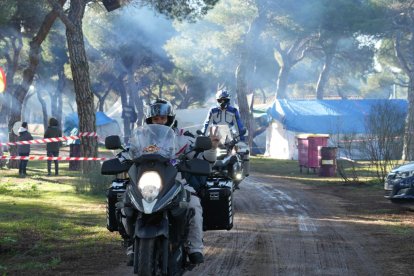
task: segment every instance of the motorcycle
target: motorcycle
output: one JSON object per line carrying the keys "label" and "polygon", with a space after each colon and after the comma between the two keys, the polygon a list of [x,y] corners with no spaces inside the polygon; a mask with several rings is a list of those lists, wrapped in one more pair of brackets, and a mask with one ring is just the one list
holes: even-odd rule
{"label": "motorcycle", "polygon": [[[159,125],[146,125],[137,129],[133,138],[128,151],[122,148],[119,136],[111,136],[106,138],[105,145],[107,149],[121,149],[122,151],[116,159],[105,161],[102,166],[101,174],[110,174],[128,172],[128,178],[120,180],[120,194],[124,189],[122,200],[117,200],[115,210],[116,227],[120,234],[127,236],[133,247],[133,270],[136,275],[180,275],[194,267],[188,260],[186,246],[190,219],[194,214],[194,210],[188,208],[190,194],[176,178],[177,172],[205,175],[210,175],[210,166],[207,161],[199,159],[188,160],[185,154],[178,159],[175,158],[175,133],[170,127]],[[198,153],[211,148],[211,140],[207,137],[197,137],[193,150]]]}
{"label": "motorcycle", "polygon": [[[245,130],[238,135],[233,132],[227,124],[221,124],[216,126],[218,135],[221,137],[217,151],[217,160],[214,165],[211,173],[207,180],[208,184],[213,182],[218,183],[226,183],[225,186],[231,186],[232,190],[238,189],[239,184],[241,183],[248,174],[249,158],[249,151],[246,147],[242,147],[238,137],[245,134]],[[202,132],[196,132],[200,135]]]}

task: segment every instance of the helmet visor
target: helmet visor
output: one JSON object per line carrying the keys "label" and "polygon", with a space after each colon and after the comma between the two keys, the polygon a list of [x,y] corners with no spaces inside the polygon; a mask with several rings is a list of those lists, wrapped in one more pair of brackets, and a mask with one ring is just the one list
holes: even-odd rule
{"label": "helmet visor", "polygon": [[164,103],[155,103],[150,106],[147,111],[147,118],[149,118],[157,116],[174,116],[173,109],[172,111],[172,106]]}

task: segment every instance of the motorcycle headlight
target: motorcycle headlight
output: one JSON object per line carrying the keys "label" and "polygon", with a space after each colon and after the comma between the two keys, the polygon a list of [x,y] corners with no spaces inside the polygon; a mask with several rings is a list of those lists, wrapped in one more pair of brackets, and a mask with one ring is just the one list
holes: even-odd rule
{"label": "motorcycle headlight", "polygon": [[160,176],[157,172],[153,171],[146,171],[148,172],[144,172],[140,179],[138,183],[138,188],[142,195],[144,199],[148,202],[152,202],[158,195],[162,187],[162,181]]}
{"label": "motorcycle headlight", "polygon": [[216,150],[216,155],[219,156],[226,155],[227,154],[227,150],[226,149],[222,149],[218,148]]}
{"label": "motorcycle headlight", "polygon": [[235,177],[236,179],[237,180],[241,180],[242,178],[242,173],[236,173]]}

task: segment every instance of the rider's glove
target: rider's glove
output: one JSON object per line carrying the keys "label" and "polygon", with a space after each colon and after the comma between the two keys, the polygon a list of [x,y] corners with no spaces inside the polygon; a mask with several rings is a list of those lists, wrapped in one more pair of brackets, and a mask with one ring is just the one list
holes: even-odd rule
{"label": "rider's glove", "polygon": [[128,150],[130,149],[126,149],[126,150],[121,152],[117,154],[117,157],[120,161],[122,163],[128,160],[130,160],[130,156]]}

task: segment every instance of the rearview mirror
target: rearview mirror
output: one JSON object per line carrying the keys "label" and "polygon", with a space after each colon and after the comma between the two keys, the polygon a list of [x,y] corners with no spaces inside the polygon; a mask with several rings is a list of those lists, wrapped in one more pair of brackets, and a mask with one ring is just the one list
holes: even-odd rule
{"label": "rearview mirror", "polygon": [[195,141],[195,143],[194,150],[198,151],[202,151],[211,149],[212,147],[212,143],[210,138],[205,136],[198,136]]}
{"label": "rearview mirror", "polygon": [[105,138],[105,147],[108,149],[122,149],[121,141],[119,136],[117,135],[112,135]]}
{"label": "rearview mirror", "polygon": [[128,171],[132,164],[133,163],[121,163],[118,158],[114,158],[114,159],[107,160],[103,162],[101,169],[101,174],[104,175],[115,175],[119,173],[126,172]]}
{"label": "rearview mirror", "polygon": [[184,172],[189,173],[193,175],[201,175],[208,176],[211,172],[211,168],[209,162],[205,160],[195,158],[190,160],[179,163],[177,167],[180,172]]}

